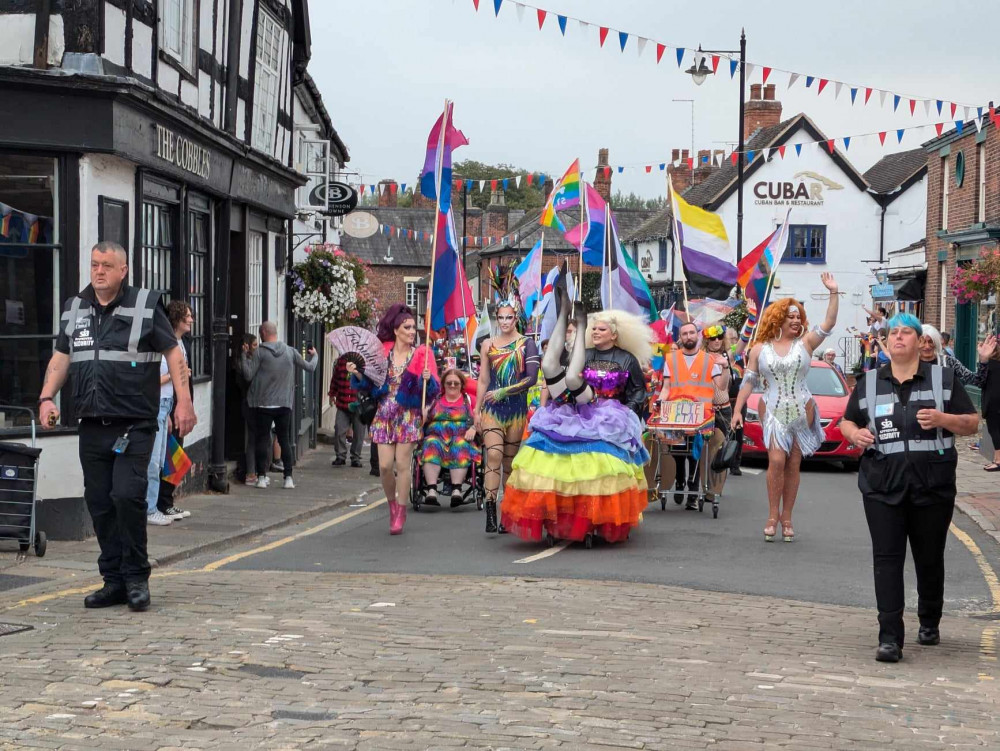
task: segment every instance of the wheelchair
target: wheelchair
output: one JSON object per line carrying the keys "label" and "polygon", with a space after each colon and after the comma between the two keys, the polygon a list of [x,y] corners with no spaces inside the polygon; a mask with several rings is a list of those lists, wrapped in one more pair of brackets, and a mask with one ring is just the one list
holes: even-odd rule
{"label": "wheelchair", "polygon": [[[453,511],[474,503],[478,511],[483,510],[485,498],[484,480],[485,472],[485,454],[477,436],[477,444],[480,448],[480,460],[471,466],[462,485],[462,500],[459,505],[451,507]],[[422,449],[419,444],[413,451],[410,470],[411,472],[410,503],[414,512],[419,512],[422,506],[432,506],[426,503],[427,486],[422,469]],[[450,493],[438,495],[440,501],[438,505],[442,507],[451,503]],[[449,470],[441,469],[440,481],[450,485]]]}

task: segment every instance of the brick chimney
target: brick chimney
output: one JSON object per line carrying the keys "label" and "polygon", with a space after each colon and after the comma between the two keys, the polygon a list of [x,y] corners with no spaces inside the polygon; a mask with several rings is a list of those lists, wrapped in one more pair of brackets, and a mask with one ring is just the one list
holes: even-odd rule
{"label": "brick chimney", "polygon": [[552,177],[546,177],[544,184],[542,187],[543,197],[543,203],[547,203],[552,192],[554,188],[554,183]]}
{"label": "brick chimney", "polygon": [[499,187],[492,191],[490,203],[485,212],[485,230],[484,234],[490,237],[499,238],[507,233],[508,226],[509,210],[505,203],[505,194],[503,189]]}
{"label": "brick chimney", "polygon": [[692,184],[697,185],[702,183],[710,176],[713,171],[713,167],[711,159],[711,150],[699,150],[695,164],[695,168],[692,174]]}
{"label": "brick chimney", "polygon": [[781,103],[775,100],[775,84],[768,84],[763,87],[759,84],[751,84],[750,100],[744,106],[744,126],[745,136],[748,141],[760,129],[771,127],[781,122],[782,108]]}
{"label": "brick chimney", "polygon": [[398,183],[394,180],[381,180],[377,186],[378,194],[378,208],[396,208],[398,197]]}
{"label": "brick chimney", "polygon": [[609,169],[609,150],[606,148],[599,149],[598,164],[593,184],[595,189],[606,202],[610,203],[611,199],[611,173]]}
{"label": "brick chimney", "polygon": [[[466,218],[466,223],[462,232],[463,235],[477,238],[469,241],[468,247],[473,248],[482,247],[478,239],[483,235],[483,210],[473,206],[470,202],[468,207],[465,212]],[[456,220],[460,220],[463,212],[456,212]]]}
{"label": "brick chimney", "polygon": [[[668,166],[668,172],[674,189],[679,193],[683,193],[686,189],[692,185],[692,171],[688,164],[690,153],[688,149],[682,149],[678,159],[671,160],[678,163],[676,165],[672,164]],[[677,150],[673,149],[672,156],[677,155]]]}
{"label": "brick chimney", "polygon": [[423,196],[420,190],[420,177],[419,174],[413,185],[413,198],[412,207],[424,209],[428,208],[432,209],[436,207],[436,201],[423,197]]}

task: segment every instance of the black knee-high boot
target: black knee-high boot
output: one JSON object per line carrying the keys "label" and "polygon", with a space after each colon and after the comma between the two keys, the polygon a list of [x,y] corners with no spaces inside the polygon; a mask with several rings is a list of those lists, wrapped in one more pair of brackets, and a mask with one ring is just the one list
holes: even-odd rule
{"label": "black knee-high boot", "polygon": [[485,532],[488,534],[494,534],[498,532],[497,511],[497,502],[494,500],[487,500],[485,504],[486,518],[486,525]]}

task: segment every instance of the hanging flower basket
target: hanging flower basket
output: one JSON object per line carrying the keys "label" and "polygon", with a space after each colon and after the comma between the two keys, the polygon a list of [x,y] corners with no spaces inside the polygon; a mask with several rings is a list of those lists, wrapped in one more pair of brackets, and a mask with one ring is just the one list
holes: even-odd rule
{"label": "hanging flower basket", "polygon": [[959,303],[980,302],[997,293],[1000,283],[1000,249],[988,250],[984,249],[977,260],[967,265],[957,267],[952,285],[952,289]]}
{"label": "hanging flower basket", "polygon": [[335,245],[317,245],[309,249],[307,259],[293,266],[289,276],[292,290],[293,311],[296,316],[312,323],[322,323],[328,331],[348,324],[370,329],[374,326],[378,316],[376,299],[368,286],[369,267],[363,261],[349,256]]}

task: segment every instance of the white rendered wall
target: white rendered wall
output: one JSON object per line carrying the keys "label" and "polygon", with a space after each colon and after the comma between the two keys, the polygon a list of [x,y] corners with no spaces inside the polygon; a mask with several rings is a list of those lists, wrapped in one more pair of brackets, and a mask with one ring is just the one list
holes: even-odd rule
{"label": "white rendered wall", "polygon": [[104,58],[120,66],[125,66],[125,38],[126,20],[124,11],[108,3],[104,3]]}
{"label": "white rendered wall", "polygon": [[885,239],[884,248],[885,254],[904,248],[926,237],[927,178],[925,176],[892,202],[888,207],[885,218]]}
{"label": "white rendered wall", "polygon": [[80,234],[80,270],[81,288],[88,282],[90,271],[90,250],[98,241],[98,216],[99,196],[103,195],[129,203],[129,248],[130,262],[135,253],[134,238],[137,225],[138,208],[135,196],[135,164],[111,155],[87,154],[80,159],[80,203],[79,212]]}
{"label": "white rendered wall", "polygon": [[153,28],[134,19],[133,18],[132,59],[133,72],[147,78],[152,78],[152,50]]}
{"label": "white rendered wall", "polygon": [[[0,65],[32,65],[34,56],[34,36],[36,15],[32,13],[8,13],[3,15],[0,25]],[[60,66],[65,48],[64,27],[61,15],[50,15],[49,33],[48,64],[54,66]]]}

